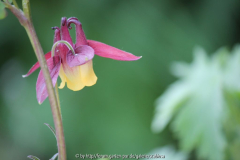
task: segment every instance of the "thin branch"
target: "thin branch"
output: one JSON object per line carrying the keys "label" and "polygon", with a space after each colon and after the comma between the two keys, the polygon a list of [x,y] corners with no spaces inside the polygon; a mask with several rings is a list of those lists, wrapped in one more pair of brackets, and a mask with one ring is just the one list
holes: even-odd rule
{"label": "thin branch", "polygon": [[25,28],[30,40],[34,50],[44,76],[49,98],[51,108],[55,127],[56,131],[57,142],[58,146],[59,160],[66,160],[66,150],[64,137],[62,120],[59,107],[58,105],[58,101],[53,87],[52,82],[47,65],[42,48],[37,36],[33,25],[31,19],[29,5],[29,0],[23,0],[23,6],[24,12],[14,6],[13,6],[7,1],[5,4],[7,8],[9,8],[12,13],[16,16],[23,27]]}

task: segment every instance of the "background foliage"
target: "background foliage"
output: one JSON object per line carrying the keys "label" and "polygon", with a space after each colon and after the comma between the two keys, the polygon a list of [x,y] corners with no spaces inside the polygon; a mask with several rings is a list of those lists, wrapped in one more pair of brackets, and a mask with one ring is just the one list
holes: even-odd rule
{"label": "background foliage", "polygon": [[[193,58],[192,52],[196,45],[202,46],[208,53],[212,53],[222,46],[232,47],[239,42],[240,12],[240,2],[236,0],[173,0],[169,1],[159,0],[123,0],[119,1],[103,0],[94,0],[90,1],[82,0],[57,1],[31,1],[31,6],[34,25],[44,51],[48,52],[53,44],[53,33],[51,27],[60,25],[60,19],[64,16],[68,17],[75,16],[82,22],[87,38],[100,41],[143,57],[140,61],[132,62],[123,62],[102,58],[96,56],[93,61],[96,74],[99,78],[97,84],[92,87],[87,87],[78,92],[73,92],[66,88],[60,91],[60,95],[67,148],[68,158],[73,160],[76,153],[123,154],[141,154],[148,153],[154,149],[165,145],[172,144],[179,150],[183,146],[190,154],[189,159],[195,159],[199,156],[196,151],[188,148],[194,147],[184,141],[186,134],[180,132],[180,128],[176,127],[174,131],[167,125],[161,133],[153,134],[150,127],[154,113],[154,102],[176,79],[170,72],[171,63],[177,61],[191,62]],[[43,159],[49,159],[57,150],[54,136],[43,123],[53,124],[50,107],[47,100],[40,107],[36,99],[35,86],[38,72],[25,79],[21,77],[35,63],[36,59],[26,33],[14,16],[8,11],[8,17],[0,21],[0,50],[1,54],[0,63],[0,148],[1,159],[26,159],[27,155],[31,154]],[[231,142],[225,156],[231,153],[232,159],[236,159],[239,155],[239,140],[238,136],[239,130],[232,119],[228,121],[226,132],[226,141]],[[194,116],[193,122],[185,126],[189,127],[197,123],[208,123],[199,110],[199,117]],[[175,126],[183,124],[186,120],[181,118],[181,114],[191,116],[191,109],[188,114],[183,111],[176,115]],[[235,92],[231,94],[227,94],[231,104],[239,107],[238,97]],[[227,77],[235,76],[236,67],[232,66],[227,73]],[[209,114],[216,111],[207,112],[207,105],[199,109]],[[209,100],[218,101],[215,97],[211,98],[205,95]],[[210,147],[212,153],[216,152],[216,147]],[[227,56],[222,56],[223,61],[227,61]],[[201,101],[209,105],[208,101]],[[217,121],[215,126],[221,124]],[[188,87],[190,82],[185,82]],[[232,86],[231,92],[236,87]],[[221,91],[216,91],[218,96]],[[229,159],[229,155],[224,158]],[[217,113],[221,111],[216,109]]]}

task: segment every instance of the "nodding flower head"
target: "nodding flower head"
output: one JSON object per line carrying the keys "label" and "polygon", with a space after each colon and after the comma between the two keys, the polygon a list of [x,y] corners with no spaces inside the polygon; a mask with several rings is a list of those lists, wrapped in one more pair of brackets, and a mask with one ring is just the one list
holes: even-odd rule
{"label": "nodding flower head", "polygon": [[[121,61],[133,61],[142,58],[121,50],[100,42],[92,40],[87,40],[84,32],[82,28],[82,25],[78,19],[74,17],[69,18],[63,17],[61,20],[61,27],[51,27],[55,31],[54,36],[54,43],[51,51],[46,54],[45,53],[45,57],[52,81],[53,87],[56,83],[59,75],[62,81],[59,87],[61,90],[67,84],[68,88],[74,91],[82,90],[85,86],[91,86],[95,84],[97,80],[97,78],[94,72],[92,60],[96,54],[97,55],[103,57]],[[46,85],[42,71],[41,70],[38,76],[36,87],[37,98],[40,105],[48,96]],[[76,36],[76,43],[74,44],[71,37],[69,33],[69,29],[72,29],[71,24],[75,24]],[[29,71],[26,75],[23,75],[23,77],[27,77],[37,69],[40,67],[39,62],[37,62]]]}

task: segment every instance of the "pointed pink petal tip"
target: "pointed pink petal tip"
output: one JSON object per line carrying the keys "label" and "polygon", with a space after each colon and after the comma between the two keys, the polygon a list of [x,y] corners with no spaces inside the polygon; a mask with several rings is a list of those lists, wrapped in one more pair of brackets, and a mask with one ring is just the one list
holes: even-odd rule
{"label": "pointed pink petal tip", "polygon": [[[39,62],[37,62],[37,64],[36,62],[28,72],[27,74],[21,76],[24,78],[27,77],[32,74],[35,70],[37,70],[40,66]],[[51,59],[51,51],[46,54],[45,53],[45,58],[47,61],[50,57]]]}
{"label": "pointed pink petal tip", "polygon": [[75,47],[78,47],[82,45],[87,45],[87,41],[84,31],[83,31],[81,22],[75,17],[72,17],[67,20],[67,25],[69,29],[73,28],[71,27],[71,23],[75,24],[76,28],[76,40]]}
{"label": "pointed pink petal tip", "polygon": [[23,78],[25,78],[29,76],[30,75],[25,74],[27,75],[22,75]]}
{"label": "pointed pink petal tip", "polygon": [[91,40],[87,40],[90,47],[91,46],[94,50],[96,55],[107,58],[110,58],[115,60],[124,61],[134,61],[139,59],[143,56],[136,56],[132,54],[116,48],[100,42]]}
{"label": "pointed pink petal tip", "polygon": [[141,56],[136,56],[139,58],[135,60],[138,60],[142,58],[142,56]]}

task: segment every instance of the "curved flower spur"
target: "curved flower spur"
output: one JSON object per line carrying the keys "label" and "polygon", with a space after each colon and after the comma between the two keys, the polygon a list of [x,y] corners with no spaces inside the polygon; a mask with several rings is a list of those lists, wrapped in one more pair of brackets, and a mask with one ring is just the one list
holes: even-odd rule
{"label": "curved flower spur", "polygon": [[[59,74],[62,81],[59,87],[61,90],[65,85],[66,82],[68,88],[74,91],[80,90],[86,86],[91,86],[95,84],[97,80],[96,76],[93,69],[92,60],[95,54],[102,57],[109,58],[122,61],[132,61],[137,60],[141,58],[132,54],[113,47],[100,42],[95,41],[91,40],[87,40],[83,31],[82,25],[77,18],[73,17],[67,19],[64,16],[61,21],[61,28],[53,27],[55,31],[54,39],[54,43],[52,51],[48,52],[45,56],[52,81],[54,87],[56,83]],[[42,71],[40,71],[37,81],[36,86],[37,99],[40,105],[48,96],[47,89]],[[76,42],[74,45],[68,29],[72,28],[70,25],[75,23],[76,31]],[[23,75],[23,77],[27,77],[37,69],[40,67],[39,62],[37,62],[29,71],[26,75]]]}

